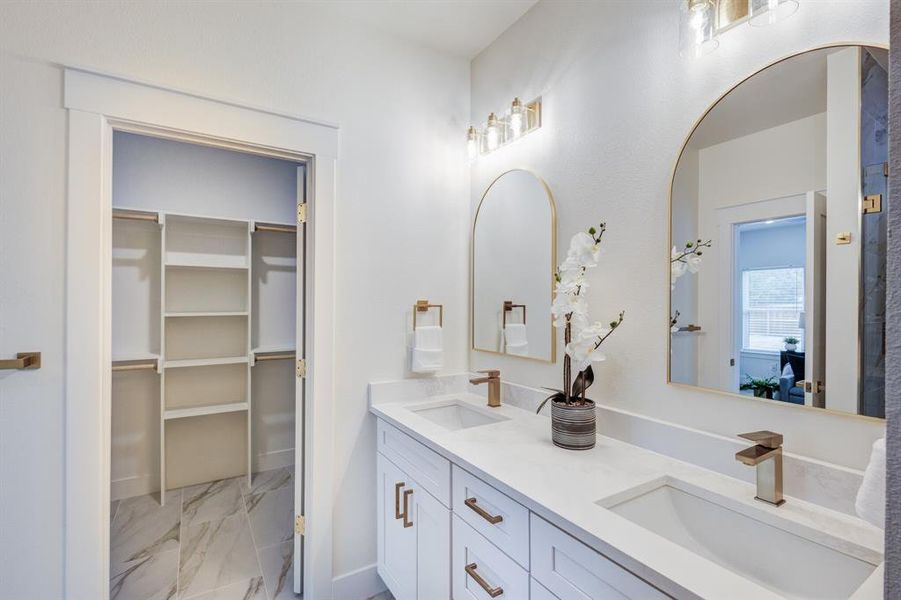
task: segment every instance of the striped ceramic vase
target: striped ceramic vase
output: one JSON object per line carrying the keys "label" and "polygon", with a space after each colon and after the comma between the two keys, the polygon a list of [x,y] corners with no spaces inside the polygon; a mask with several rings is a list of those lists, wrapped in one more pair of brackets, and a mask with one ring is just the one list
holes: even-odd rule
{"label": "striped ceramic vase", "polygon": [[593,448],[596,442],[596,415],[594,401],[586,400],[584,405],[572,404],[568,405],[564,403],[552,402],[552,435],[553,443],[559,447],[571,450],[587,450]]}

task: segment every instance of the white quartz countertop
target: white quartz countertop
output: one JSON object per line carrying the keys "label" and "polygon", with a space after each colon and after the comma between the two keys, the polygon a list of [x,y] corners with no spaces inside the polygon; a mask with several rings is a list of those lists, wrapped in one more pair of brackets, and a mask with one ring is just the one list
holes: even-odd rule
{"label": "white quartz countertop", "polygon": [[[458,399],[484,408],[485,398],[472,394],[409,397],[393,402],[388,393],[380,393],[371,406],[372,413],[408,434],[466,470],[473,473],[554,524],[674,597],[716,599],[774,599],[782,596],[684,548],[598,505],[598,501],[662,477],[672,477],[713,492],[738,506],[746,505],[764,522],[772,515],[773,523],[786,530],[786,519],[805,537],[877,565],[882,559],[883,545],[882,532],[852,517],[792,498],[778,509],[754,500],[754,485],[600,435],[595,449],[577,452],[556,448],[551,441],[550,419],[508,405],[492,410],[509,420],[455,431],[448,430],[409,410],[409,406]],[[879,568],[853,598],[881,598],[881,586],[873,583]]]}

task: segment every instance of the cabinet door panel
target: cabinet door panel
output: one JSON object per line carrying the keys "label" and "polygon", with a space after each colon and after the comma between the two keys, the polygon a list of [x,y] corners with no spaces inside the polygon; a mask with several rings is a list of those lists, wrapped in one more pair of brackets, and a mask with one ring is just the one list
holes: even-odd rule
{"label": "cabinet door panel", "polygon": [[404,527],[404,518],[397,518],[397,508],[402,508],[403,490],[412,488],[412,481],[399,469],[382,455],[378,453],[377,466],[378,489],[377,502],[378,548],[377,557],[378,573],[397,600],[416,600],[416,533],[413,527]]}
{"label": "cabinet door panel", "polygon": [[418,600],[448,600],[450,596],[450,578],[451,548],[450,543],[451,511],[416,483],[411,498],[413,528],[416,534],[416,568]]}

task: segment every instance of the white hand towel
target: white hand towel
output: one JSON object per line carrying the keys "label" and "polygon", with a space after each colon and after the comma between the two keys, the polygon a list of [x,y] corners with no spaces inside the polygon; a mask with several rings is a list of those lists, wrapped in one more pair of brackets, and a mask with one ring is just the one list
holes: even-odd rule
{"label": "white hand towel", "polygon": [[443,351],[442,328],[438,326],[419,326],[414,331],[414,339],[412,353],[412,371],[419,373],[428,373],[440,370],[443,365]]}
{"label": "white hand towel", "polygon": [[522,356],[528,355],[528,345],[526,324],[512,323],[506,325],[503,332],[504,344],[504,351],[508,354]]}
{"label": "white hand towel", "polygon": [[885,439],[880,437],[873,445],[869,462],[866,468],[861,486],[858,492],[855,504],[855,508],[858,516],[876,526],[884,529],[885,515],[885,471],[886,467],[885,444]]}

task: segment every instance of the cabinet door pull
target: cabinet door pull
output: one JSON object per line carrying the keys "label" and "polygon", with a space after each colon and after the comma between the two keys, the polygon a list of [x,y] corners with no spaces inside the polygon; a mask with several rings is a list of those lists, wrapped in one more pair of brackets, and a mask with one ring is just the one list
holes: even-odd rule
{"label": "cabinet door pull", "polygon": [[408,528],[413,526],[413,522],[409,518],[409,497],[413,495],[413,490],[405,490],[403,494],[403,524],[404,528]]}
{"label": "cabinet door pull", "polygon": [[502,587],[491,587],[476,571],[477,567],[477,563],[469,563],[464,568],[466,573],[492,598],[496,598],[504,593]]}
{"label": "cabinet door pull", "polygon": [[478,506],[476,497],[473,497],[465,499],[464,504],[488,522],[495,525],[503,521],[503,517],[500,515],[492,515],[479,506]]}
{"label": "cabinet door pull", "polygon": [[397,520],[402,519],[404,515],[400,512],[400,490],[405,486],[405,482],[399,482],[395,484],[395,519]]}

